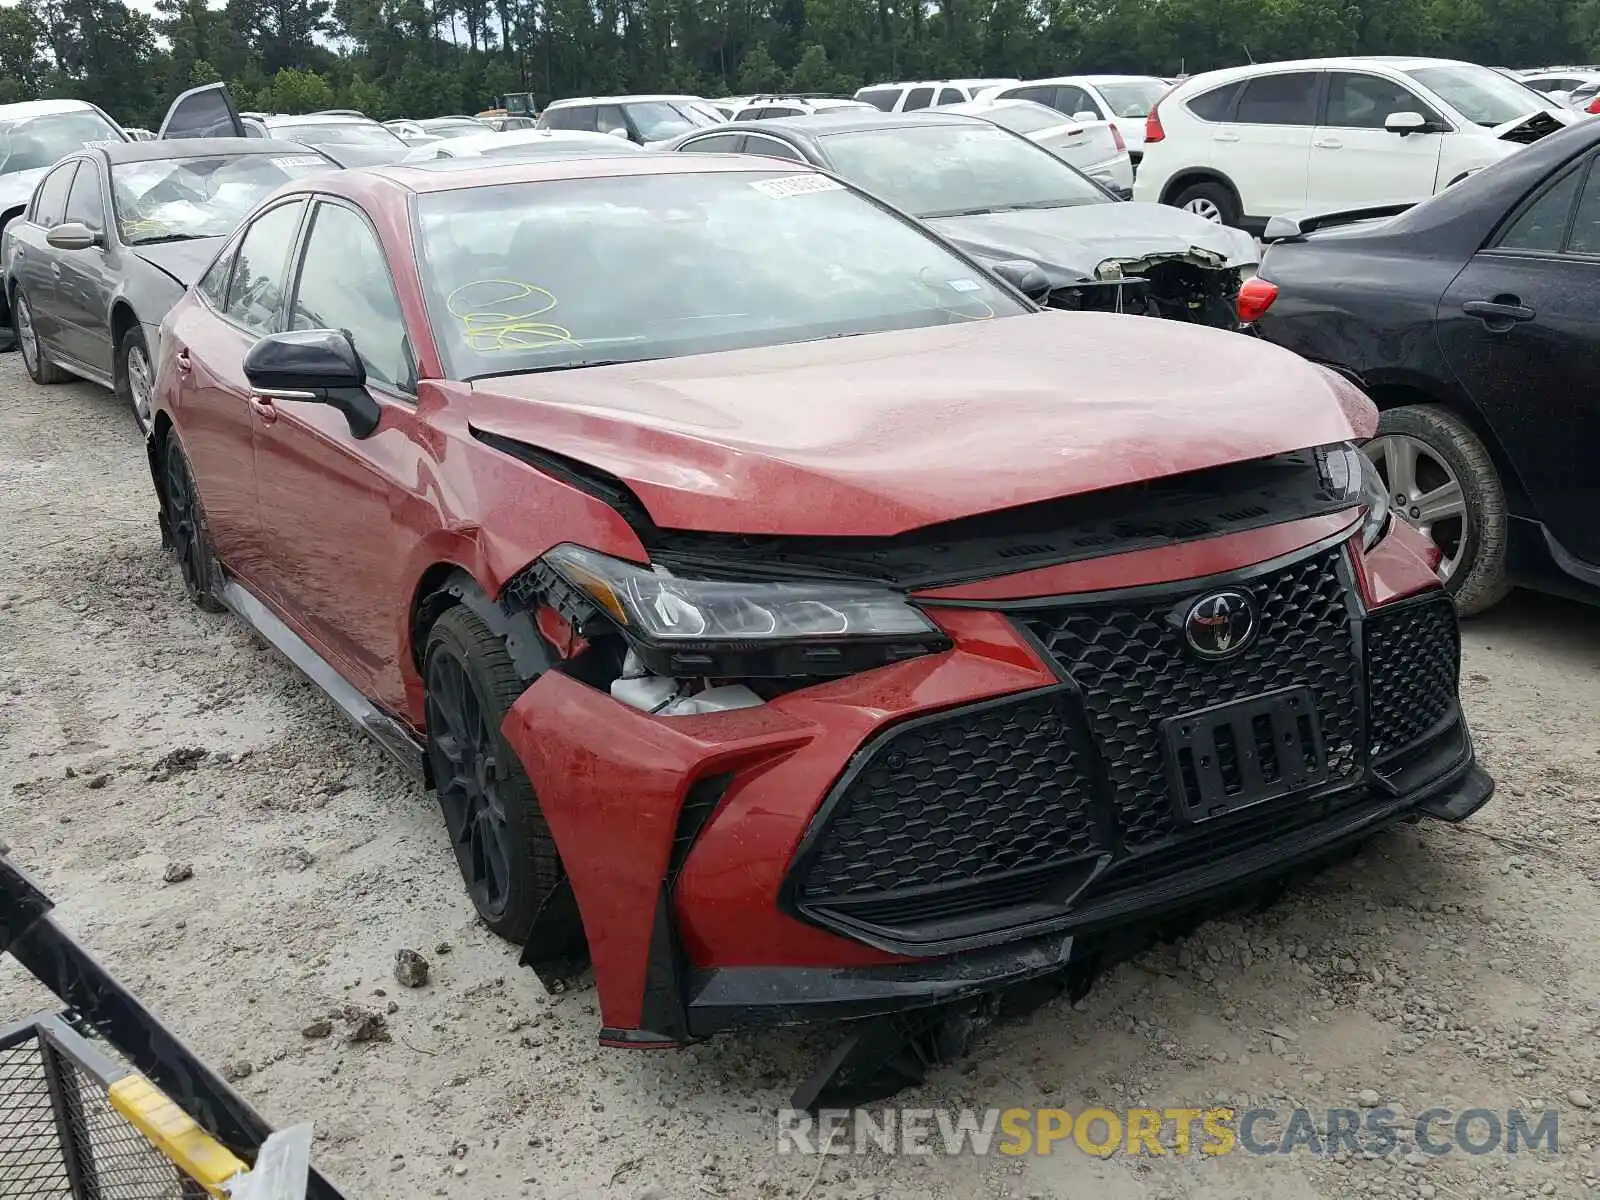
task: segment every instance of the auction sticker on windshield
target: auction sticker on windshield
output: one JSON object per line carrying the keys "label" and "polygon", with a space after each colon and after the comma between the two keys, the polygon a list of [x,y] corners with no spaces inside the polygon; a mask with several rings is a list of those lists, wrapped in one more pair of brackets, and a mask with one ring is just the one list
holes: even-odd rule
{"label": "auction sticker on windshield", "polygon": [[773,198],[787,198],[798,195],[825,191],[844,190],[842,183],[822,175],[795,175],[786,177],[756,180],[751,182],[750,186]]}
{"label": "auction sticker on windshield", "polygon": [[316,155],[298,155],[296,156],[274,157],[271,161],[276,165],[283,168],[297,168],[329,165],[326,160]]}

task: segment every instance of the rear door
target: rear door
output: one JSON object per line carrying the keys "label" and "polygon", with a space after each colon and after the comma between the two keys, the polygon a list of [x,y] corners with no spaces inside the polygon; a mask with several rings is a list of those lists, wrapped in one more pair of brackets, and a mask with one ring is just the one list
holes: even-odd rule
{"label": "rear door", "polygon": [[1442,298],[1438,322],[1440,345],[1458,379],[1489,423],[1527,491],[1539,520],[1570,555],[1600,568],[1600,403],[1594,382],[1600,378],[1600,341],[1594,318],[1600,307],[1600,173],[1594,152],[1555,178],[1516,213],[1490,245],[1472,258]]}
{"label": "rear door", "polygon": [[253,433],[255,403],[243,371],[243,359],[260,337],[283,329],[290,254],[308,205],[300,197],[267,208],[244,230],[219,279],[215,266],[196,290],[203,303],[180,305],[165,328],[161,355],[164,367],[169,356],[176,380],[173,419],[192,466],[214,548],[229,568],[252,582],[262,579],[263,551],[257,507]]}
{"label": "rear door", "polygon": [[415,367],[397,293],[377,234],[357,207],[324,197],[314,207],[290,302],[289,326],[294,329],[340,329],[349,335],[366,369],[368,389],[385,411],[375,434],[356,439],[343,415],[327,404],[281,400],[257,409],[254,432],[259,511],[274,598],[285,617],[330,659],[347,679],[394,711],[405,709],[398,662],[395,616],[407,602],[402,574],[413,565],[416,537],[397,516],[405,511],[402,480],[419,480],[418,447],[427,441],[417,424]]}
{"label": "rear door", "polygon": [[220,82],[191,89],[181,94],[169,108],[157,136],[161,139],[195,137],[248,137],[246,128],[225,85]]}
{"label": "rear door", "polygon": [[45,239],[49,230],[63,221],[66,205],[79,160],[71,159],[57,166],[40,181],[26,215],[11,226],[12,245],[7,284],[26,294],[35,336],[48,351],[59,347],[63,327],[59,307],[55,258],[62,253],[49,246]]}
{"label": "rear door", "polygon": [[1312,70],[1256,75],[1246,80],[1233,102],[1231,114],[1212,129],[1212,163],[1229,177],[1240,196],[1244,215],[1259,218],[1303,209],[1307,203],[1309,160],[1323,74]]}
{"label": "rear door", "polygon": [[1371,204],[1423,200],[1435,192],[1443,134],[1436,132],[1414,132],[1402,136],[1385,129],[1386,118],[1396,112],[1416,112],[1434,124],[1444,125],[1440,114],[1404,85],[1379,75],[1348,71],[1329,71],[1322,118],[1313,138],[1309,162],[1308,198],[1312,207]]}

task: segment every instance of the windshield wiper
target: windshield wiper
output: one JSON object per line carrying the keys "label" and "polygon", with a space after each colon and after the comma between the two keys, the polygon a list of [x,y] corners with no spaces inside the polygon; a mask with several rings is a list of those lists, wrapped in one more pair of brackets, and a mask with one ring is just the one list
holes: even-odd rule
{"label": "windshield wiper", "polygon": [[144,238],[130,244],[135,247],[169,243],[188,240],[197,240],[202,237],[212,235],[203,235],[174,233],[155,237]]}
{"label": "windshield wiper", "polygon": [[1070,200],[1046,200],[1006,204],[1002,204],[964,209],[939,211],[917,214],[920,220],[954,217],[966,217],[1027,210],[1046,209],[1075,206],[1077,202]]}
{"label": "windshield wiper", "polygon": [[519,376],[528,374],[547,373],[595,367],[601,367],[658,361],[651,358],[638,358],[634,359],[590,359],[481,374],[472,376],[469,382],[475,382],[479,380]]}

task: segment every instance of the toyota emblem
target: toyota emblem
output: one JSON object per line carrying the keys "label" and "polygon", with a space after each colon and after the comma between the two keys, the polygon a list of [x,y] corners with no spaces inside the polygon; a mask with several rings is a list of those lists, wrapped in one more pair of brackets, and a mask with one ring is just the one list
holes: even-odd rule
{"label": "toyota emblem", "polygon": [[1199,657],[1210,660],[1226,659],[1244,650],[1255,637],[1259,625],[1254,600],[1244,591],[1231,589],[1212,592],[1197,599],[1188,609],[1183,622],[1184,635],[1190,649]]}

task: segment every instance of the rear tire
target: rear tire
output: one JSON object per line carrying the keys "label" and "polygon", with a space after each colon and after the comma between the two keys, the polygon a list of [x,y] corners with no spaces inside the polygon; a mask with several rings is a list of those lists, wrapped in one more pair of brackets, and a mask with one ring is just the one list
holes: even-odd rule
{"label": "rear tire", "polygon": [[1173,206],[1189,211],[1204,219],[1228,226],[1238,226],[1243,215],[1238,197],[1228,185],[1214,180],[1207,180],[1184,187],[1168,202]]}
{"label": "rear tire", "polygon": [[[1415,525],[1438,545],[1443,555],[1441,577],[1463,616],[1487,611],[1512,589],[1507,577],[1508,513],[1504,490],[1491,457],[1480,439],[1463,420],[1444,407],[1425,404],[1394,408],[1382,413],[1376,437],[1367,445],[1369,456],[1379,463],[1389,488],[1393,515]],[[1414,515],[1421,508],[1404,506],[1399,495],[1434,492],[1451,482],[1460,486],[1461,515],[1427,522]],[[1403,453],[1417,456],[1408,478],[1393,479],[1394,467],[1384,464],[1390,447],[1396,453],[1391,462],[1403,461]]]}
{"label": "rear tire", "polygon": [[428,631],[423,672],[426,690],[427,753],[451,842],[470,897],[483,923],[496,934],[519,945],[527,940],[543,898],[565,877],[560,857],[525,768],[500,732],[507,713],[526,685],[515,669],[501,639],[471,610],[458,604],[446,610]]}
{"label": "rear tire", "polygon": [[30,378],[36,383],[42,385],[60,384],[70,378],[69,374],[50,361],[34,324],[33,311],[25,293],[18,287],[11,300],[13,332]]}

